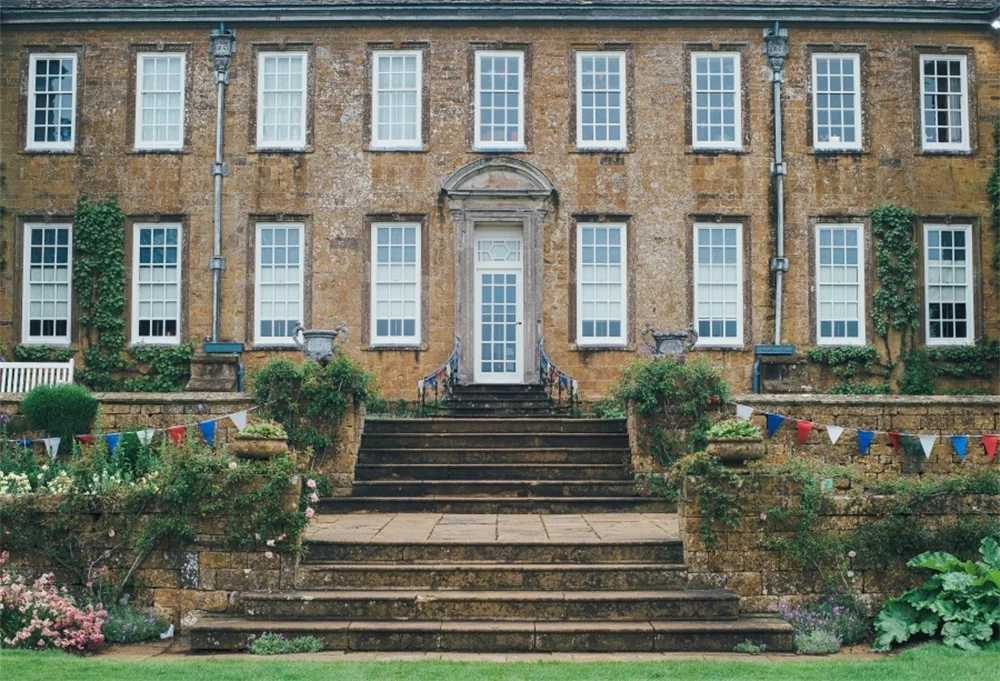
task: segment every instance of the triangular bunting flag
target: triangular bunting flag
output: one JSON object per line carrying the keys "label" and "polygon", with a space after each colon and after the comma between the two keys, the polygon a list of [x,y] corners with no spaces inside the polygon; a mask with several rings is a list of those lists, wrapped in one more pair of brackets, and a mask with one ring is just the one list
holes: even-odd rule
{"label": "triangular bunting flag", "polygon": [[845,428],[837,426],[827,426],[826,429],[828,433],[831,443],[835,445],[843,433]]}
{"label": "triangular bunting flag", "polygon": [[900,448],[900,433],[896,431],[888,431],[887,433],[891,445],[896,452],[898,452]]}
{"label": "triangular bunting flag", "polygon": [[54,462],[58,453],[61,440],[61,438],[46,438],[42,440],[44,444],[46,452],[50,462]]}
{"label": "triangular bunting flag", "polygon": [[[236,427],[238,431],[242,431],[247,426],[248,411],[244,410],[229,415],[230,419]],[[422,393],[422,384],[420,390]],[[422,381],[420,381],[421,385]]]}
{"label": "triangular bunting flag", "polygon": [[17,441],[18,445],[24,448],[31,448],[33,444],[33,440],[29,439],[24,439]]}
{"label": "triangular bunting flag", "polygon": [[771,438],[784,421],[784,417],[776,414],[768,413],[766,414],[767,434],[769,438]]}
{"label": "triangular bunting flag", "polygon": [[172,427],[167,429],[168,436],[175,445],[180,445],[185,438],[186,425]]}
{"label": "triangular bunting flag", "polygon": [[421,379],[418,382],[418,394],[422,394],[423,392],[424,385],[424,381],[425,380]]}
{"label": "triangular bunting flag", "polygon": [[858,430],[858,440],[860,455],[862,456],[866,455],[874,435],[874,431]]}
{"label": "triangular bunting flag", "polygon": [[996,453],[998,439],[1000,439],[1000,435],[993,434],[989,435],[984,435],[981,437],[983,445],[987,455],[987,458],[991,461],[993,460]]}
{"label": "triangular bunting flag", "polygon": [[105,434],[105,438],[110,452],[114,452],[118,445],[120,438],[120,433]]}
{"label": "triangular bunting flag", "polygon": [[951,436],[951,443],[959,459],[964,461],[968,442],[968,436]]}
{"label": "triangular bunting flag", "polygon": [[737,417],[743,420],[749,420],[752,415],[754,410],[751,406],[740,404],[736,404],[736,413]]}
{"label": "triangular bunting flag", "polygon": [[82,445],[87,446],[91,445],[93,442],[93,435],[79,435],[75,437]]}
{"label": "triangular bunting flag", "polygon": [[919,438],[921,446],[925,454],[925,458],[929,458],[934,445],[938,437],[937,435],[921,435]]}
{"label": "triangular bunting flag", "polygon": [[198,426],[206,440],[207,444],[211,446],[213,443],[216,425],[216,420],[210,420],[199,422]]}
{"label": "triangular bunting flag", "polygon": [[815,424],[812,422],[799,420],[796,423],[799,443],[804,445],[806,442],[810,433],[813,429]]}
{"label": "triangular bunting flag", "polygon": [[142,445],[147,446],[150,444],[155,433],[155,429],[147,429],[145,430],[140,430],[135,433],[138,439]]}

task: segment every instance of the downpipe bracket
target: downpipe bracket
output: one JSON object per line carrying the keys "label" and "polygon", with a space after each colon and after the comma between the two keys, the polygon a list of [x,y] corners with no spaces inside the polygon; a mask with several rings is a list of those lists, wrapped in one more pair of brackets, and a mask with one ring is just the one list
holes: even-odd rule
{"label": "downpipe bracket", "polygon": [[787,273],[789,268],[789,260],[785,257],[774,257],[770,259],[770,268],[771,272]]}
{"label": "downpipe bracket", "polygon": [[228,163],[222,162],[212,162],[211,174],[214,176],[228,177]]}
{"label": "downpipe bracket", "polygon": [[772,162],[770,165],[770,172],[772,176],[787,176],[787,164],[784,162],[775,163],[777,162]]}
{"label": "downpipe bracket", "polygon": [[225,269],[225,258],[220,255],[214,255],[210,259],[209,269],[213,271],[221,271]]}

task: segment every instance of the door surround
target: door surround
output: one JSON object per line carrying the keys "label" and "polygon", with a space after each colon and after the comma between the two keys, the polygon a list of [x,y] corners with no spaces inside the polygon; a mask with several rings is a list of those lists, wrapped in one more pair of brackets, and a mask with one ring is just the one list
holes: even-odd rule
{"label": "door surround", "polygon": [[546,175],[536,167],[518,159],[491,156],[475,160],[456,170],[443,185],[442,192],[446,207],[454,225],[455,247],[455,334],[461,338],[458,373],[459,384],[474,383],[475,293],[476,224],[487,223],[521,224],[522,232],[523,266],[522,287],[523,371],[522,384],[538,384],[535,350],[538,342],[538,327],[542,317],[543,232],[546,219],[556,199],[556,189]]}

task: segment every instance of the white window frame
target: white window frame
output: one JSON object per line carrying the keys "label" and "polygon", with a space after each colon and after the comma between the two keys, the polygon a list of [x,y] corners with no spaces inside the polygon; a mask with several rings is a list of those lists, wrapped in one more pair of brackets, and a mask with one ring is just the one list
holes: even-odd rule
{"label": "white window frame", "polygon": [[[628,337],[627,321],[628,317],[628,232],[627,223],[606,223],[583,222],[577,223],[576,240],[576,345],[582,347],[627,347]],[[586,338],[583,334],[583,298],[582,291],[584,283],[582,278],[583,258],[583,229],[596,227],[601,228],[608,228],[615,227],[620,229],[621,266],[622,270],[621,288],[622,292],[621,299],[620,333],[619,337],[600,337]]]}
{"label": "white window frame", "polygon": [[[925,325],[925,343],[929,346],[957,346],[974,345],[976,336],[975,325],[975,289],[974,252],[972,238],[972,227],[968,224],[954,224],[924,223],[922,233],[922,248],[924,291],[923,313]],[[953,232],[958,231],[964,231],[966,239],[965,245],[967,281],[965,285],[967,292],[966,306],[967,310],[966,333],[965,338],[932,338],[930,334],[930,312],[929,289],[931,285],[929,280],[928,271],[930,264],[928,256],[928,232],[932,229],[940,229]]]}
{"label": "white window frame", "polygon": [[[262,51],[258,53],[257,68],[257,95],[256,148],[260,150],[287,150],[300,151],[306,148],[307,131],[309,112],[308,91],[309,69],[309,56],[307,51]],[[270,57],[302,57],[302,85],[301,90],[302,100],[301,138],[296,140],[268,142],[263,139],[263,104],[265,91],[264,86],[264,60]]]}
{"label": "white window frame", "polygon": [[[854,151],[863,149],[861,98],[861,86],[860,57],[858,53],[845,52],[839,53],[835,52],[831,53],[813,53],[811,62],[812,74],[813,145],[815,149],[827,151],[842,150]],[[850,59],[854,65],[855,87],[853,93],[854,98],[855,142],[823,142],[819,141],[818,98],[819,93],[818,86],[817,62],[821,59],[832,59],[845,60]]]}
{"label": "white window frame", "polygon": [[[77,113],[78,81],[78,59],[76,53],[32,53],[29,58],[30,62],[27,94],[28,98],[27,115],[26,142],[25,149],[29,151],[74,151],[77,128],[76,117]],[[71,122],[70,129],[71,133],[69,142],[59,141],[54,142],[44,141],[34,141],[36,105],[35,100],[36,92],[35,88],[37,61],[50,59],[68,59],[72,61]]]}
{"label": "white window frame", "polygon": [[[863,223],[819,223],[815,225],[814,238],[815,293],[814,297],[816,324],[815,330],[816,336],[816,344],[822,346],[858,346],[865,345],[867,341],[866,306],[867,291],[866,287],[865,244],[865,231]],[[821,335],[820,296],[820,290],[823,285],[820,281],[820,247],[820,233],[821,229],[851,229],[857,232],[858,238],[857,242],[858,256],[858,280],[857,284],[859,289],[858,336],[854,338],[825,338]]]}
{"label": "white window frame", "polygon": [[[497,51],[491,50],[476,50],[474,54],[475,65],[474,70],[475,85],[474,90],[474,149],[480,151],[515,150],[526,150],[525,129],[525,98],[526,84],[524,75],[525,67],[525,52],[518,50]],[[480,133],[481,57],[516,57],[518,61],[519,88],[518,95],[518,141],[481,141]]]}
{"label": "white window frame", "polygon": [[[967,152],[971,150],[971,133],[969,115],[969,94],[968,61],[967,56],[963,54],[921,54],[919,61],[920,97],[919,109],[920,113],[920,138],[923,151],[948,151]],[[961,81],[962,85],[961,102],[961,123],[963,135],[963,141],[959,143],[953,143],[927,142],[926,137],[924,64],[929,61],[941,61],[939,60],[959,61],[961,65]]]}
{"label": "white window frame", "polygon": [[[73,307],[73,225],[69,223],[25,223],[23,232],[22,263],[21,273],[22,279],[22,325],[21,342],[25,345],[34,345],[60,347],[70,345],[72,335]],[[68,308],[66,332],[64,336],[37,337],[29,335],[30,325],[30,264],[31,233],[33,229],[66,229],[68,233],[67,283],[68,289],[67,298]]]}
{"label": "white window frame", "polygon": [[[423,149],[422,128],[423,90],[423,50],[374,50],[371,54],[371,69],[372,73],[371,92],[371,148],[379,150],[395,150],[410,151]],[[388,55],[405,57],[410,56],[416,57],[416,140],[379,140],[378,113],[379,109],[378,96],[379,57]]]}
{"label": "white window frame", "polygon": [[[582,149],[611,149],[618,150],[627,148],[628,144],[627,115],[627,80],[626,63],[627,57],[625,51],[582,51],[576,53],[576,129],[577,148]],[[620,85],[618,91],[620,98],[620,119],[621,139],[617,141],[603,140],[591,140],[587,141],[583,139],[583,107],[582,98],[583,58],[592,58],[596,57],[615,58],[619,60]]]}
{"label": "white window frame", "polygon": [[698,306],[700,302],[698,292],[698,275],[699,271],[698,252],[698,231],[702,228],[734,228],[736,232],[736,257],[737,291],[736,337],[731,339],[722,339],[699,336],[696,347],[705,348],[739,348],[744,346],[744,316],[746,312],[744,280],[744,246],[743,237],[744,227],[742,223],[710,223],[701,222],[693,224],[692,243],[692,260],[693,264],[692,277],[693,323],[696,329],[698,325]]}
{"label": "white window frame", "polygon": [[[131,344],[136,345],[180,345],[182,332],[181,326],[183,301],[183,227],[181,223],[134,223],[133,228],[131,305]],[[177,229],[177,297],[176,334],[172,336],[139,336],[139,309],[140,299],[139,295],[140,283],[138,274],[140,266],[139,257],[140,245],[140,233],[141,229]]]}
{"label": "white window frame", "polygon": [[[376,222],[371,225],[370,278],[369,284],[370,292],[370,347],[410,347],[419,346],[422,341],[422,330],[421,326],[422,310],[422,250],[421,246],[422,226],[420,222]],[[415,288],[416,292],[415,301],[416,314],[415,318],[414,333],[413,337],[399,336],[381,336],[377,334],[377,283],[376,279],[377,257],[377,236],[379,228],[391,228],[394,227],[415,228],[415,257],[416,277]]]}
{"label": "white window frame", "polygon": [[263,337],[259,335],[261,316],[261,305],[262,301],[261,292],[261,251],[262,245],[261,230],[266,228],[289,229],[299,229],[299,246],[300,252],[299,275],[297,283],[299,287],[300,323],[305,324],[305,300],[304,277],[306,261],[305,227],[304,223],[267,222],[260,222],[255,224],[254,271],[254,327],[253,336],[255,346],[296,346],[294,338],[290,335],[286,337],[277,337],[273,336]]}
{"label": "white window frame", "polygon": [[[136,57],[135,121],[134,146],[135,150],[174,151],[183,150],[185,137],[186,91],[186,52],[139,52]],[[176,142],[166,141],[161,142],[141,140],[143,106],[142,108],[144,61],[148,58],[180,58],[180,113],[179,138]]]}
{"label": "white window frame", "polygon": [[[690,55],[690,91],[691,133],[692,149],[699,150],[742,151],[743,147],[742,92],[741,52],[737,51],[693,51]],[[735,86],[734,91],[734,140],[730,142],[723,141],[717,142],[697,140],[697,75],[696,64],[697,58],[705,58],[720,57],[732,57],[734,61]]]}

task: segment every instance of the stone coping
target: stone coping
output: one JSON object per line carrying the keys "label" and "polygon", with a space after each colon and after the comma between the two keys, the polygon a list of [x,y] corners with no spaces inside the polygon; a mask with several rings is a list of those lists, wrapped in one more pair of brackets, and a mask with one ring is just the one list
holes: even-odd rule
{"label": "stone coping", "polygon": [[946,407],[953,406],[960,407],[981,406],[992,407],[1000,411],[1000,395],[861,395],[795,394],[787,393],[761,394],[746,393],[732,395],[730,401],[751,406],[758,405],[807,406],[882,407],[882,406],[927,408],[932,407]]}
{"label": "stone coping", "polygon": [[[96,392],[92,394],[101,404],[137,404],[160,403],[190,404],[199,403],[252,403],[254,399],[253,393],[245,392]],[[5,393],[0,395],[0,402],[19,402],[24,398],[24,393]]]}

